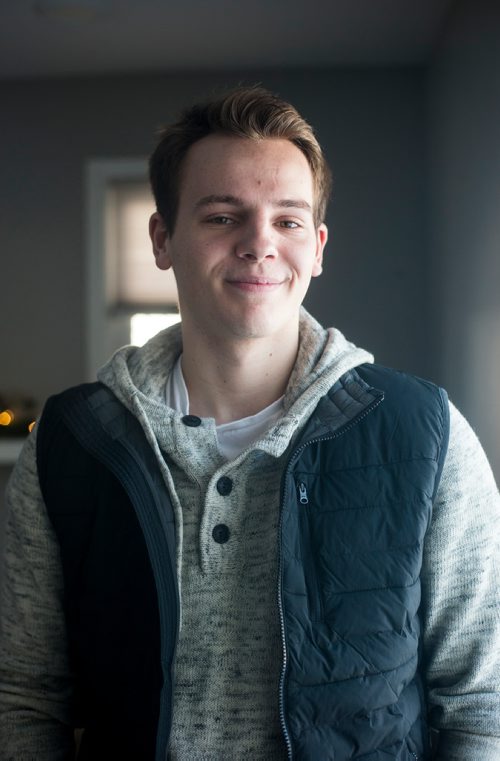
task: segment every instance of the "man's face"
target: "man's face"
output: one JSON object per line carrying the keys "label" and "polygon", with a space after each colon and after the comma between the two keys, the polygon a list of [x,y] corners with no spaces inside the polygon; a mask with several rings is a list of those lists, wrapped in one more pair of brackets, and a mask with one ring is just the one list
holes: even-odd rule
{"label": "man's face", "polygon": [[182,169],[178,212],[174,234],[169,238],[160,216],[153,215],[150,226],[157,266],[162,269],[173,267],[177,282],[184,330],[194,330],[208,338],[225,340],[276,337],[285,338],[288,330],[297,335],[299,310],[312,276],[321,274],[322,256],[327,237],[326,225],[315,228],[313,218],[314,195],[312,175],[306,157],[290,141],[279,139],[252,140],[222,135],[211,135],[195,143],[189,150]]}

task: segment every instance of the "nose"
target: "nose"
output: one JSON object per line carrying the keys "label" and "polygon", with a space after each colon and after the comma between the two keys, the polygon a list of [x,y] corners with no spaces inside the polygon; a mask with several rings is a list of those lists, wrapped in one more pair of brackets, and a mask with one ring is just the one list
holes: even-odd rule
{"label": "nose", "polygon": [[255,222],[245,226],[242,230],[241,236],[236,244],[235,254],[239,257],[250,261],[259,262],[269,258],[273,258],[277,256],[277,251],[273,227],[262,222]]}

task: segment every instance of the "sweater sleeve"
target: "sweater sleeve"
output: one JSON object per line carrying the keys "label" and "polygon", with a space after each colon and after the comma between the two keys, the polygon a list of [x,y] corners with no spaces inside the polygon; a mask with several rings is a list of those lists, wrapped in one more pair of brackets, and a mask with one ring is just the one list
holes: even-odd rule
{"label": "sweater sleeve", "polygon": [[435,502],[432,521],[425,547],[422,573],[423,637],[430,725],[439,735],[437,758],[442,761],[497,761],[500,757],[500,531],[500,497],[487,459],[472,429],[455,407],[450,402],[450,442]]}
{"label": "sweater sleeve", "polygon": [[36,467],[35,436],[34,431],[27,440],[9,482],[6,497],[6,509],[3,518],[4,546],[1,565],[0,588],[0,757],[2,761],[65,761],[74,757],[73,734],[70,724],[72,681],[69,669],[62,601],[63,587],[58,545],[41,496]]}

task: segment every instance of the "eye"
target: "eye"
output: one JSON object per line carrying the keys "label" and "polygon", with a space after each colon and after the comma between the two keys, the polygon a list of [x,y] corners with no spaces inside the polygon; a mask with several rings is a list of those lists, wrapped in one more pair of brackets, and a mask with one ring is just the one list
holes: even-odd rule
{"label": "eye", "polygon": [[213,224],[220,225],[230,225],[234,223],[233,219],[227,216],[223,215],[216,215],[218,216],[213,216],[208,219],[208,222]]}
{"label": "eye", "polygon": [[286,229],[296,229],[300,227],[299,223],[295,221],[291,220],[283,220],[279,222],[280,226],[285,228]]}

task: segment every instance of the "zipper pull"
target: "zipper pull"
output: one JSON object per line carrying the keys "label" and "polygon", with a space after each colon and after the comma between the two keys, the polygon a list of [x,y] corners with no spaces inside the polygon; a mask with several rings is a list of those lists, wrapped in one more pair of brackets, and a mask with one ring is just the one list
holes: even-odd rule
{"label": "zipper pull", "polygon": [[305,484],[301,482],[298,487],[299,491],[299,500],[301,504],[308,504],[309,501]]}

